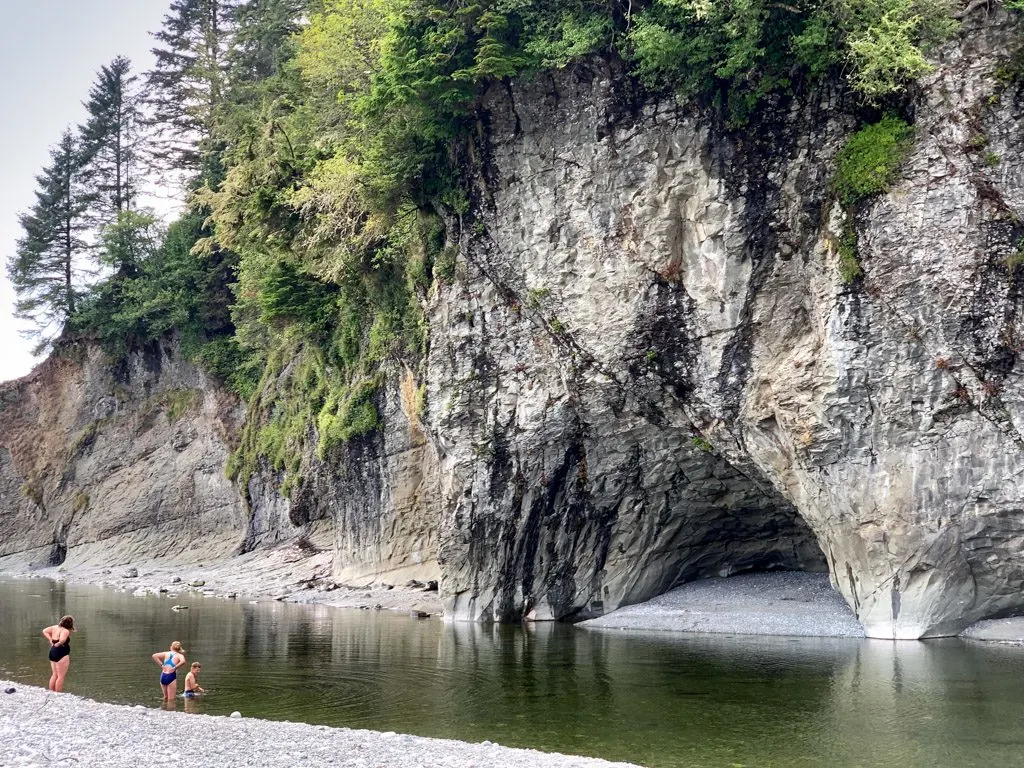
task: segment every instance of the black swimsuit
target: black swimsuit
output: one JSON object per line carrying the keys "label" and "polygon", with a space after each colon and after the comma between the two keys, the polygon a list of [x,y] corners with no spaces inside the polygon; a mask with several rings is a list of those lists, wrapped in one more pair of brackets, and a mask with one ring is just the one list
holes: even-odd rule
{"label": "black swimsuit", "polygon": [[63,645],[52,644],[49,653],[49,660],[52,662],[57,662],[70,655],[70,637]]}

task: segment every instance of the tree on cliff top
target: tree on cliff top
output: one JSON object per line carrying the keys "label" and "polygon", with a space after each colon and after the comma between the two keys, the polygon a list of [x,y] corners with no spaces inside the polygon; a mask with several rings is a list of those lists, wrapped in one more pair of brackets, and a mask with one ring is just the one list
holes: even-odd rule
{"label": "tree on cliff top", "polygon": [[15,255],[8,260],[8,274],[16,293],[15,316],[29,322],[32,326],[25,335],[39,340],[36,354],[46,349],[76,310],[79,294],[85,283],[88,245],[83,236],[87,228],[86,212],[94,198],[83,186],[81,154],[71,130],[66,130],[61,140],[51,151],[51,162],[37,178],[36,201],[29,212],[19,216],[24,235],[18,240]]}
{"label": "tree on cliff top", "polygon": [[110,64],[101,68],[85,103],[89,118],[80,131],[86,183],[94,188],[96,197],[93,214],[97,224],[107,224],[117,219],[118,215],[132,208],[138,192],[142,118],[140,100],[136,87],[136,78],[130,74],[131,64],[127,58],[118,55]]}
{"label": "tree on cliff top", "polygon": [[157,60],[153,69],[146,74],[154,135],[153,161],[161,169],[198,173],[212,147],[212,140],[227,91],[228,53],[238,0],[173,0],[161,30],[153,34],[161,46],[151,49]]}

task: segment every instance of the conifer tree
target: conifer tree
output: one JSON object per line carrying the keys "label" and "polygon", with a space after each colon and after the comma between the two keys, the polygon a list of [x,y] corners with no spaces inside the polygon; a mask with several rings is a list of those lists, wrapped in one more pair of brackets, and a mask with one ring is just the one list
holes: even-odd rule
{"label": "conifer tree", "polygon": [[51,162],[37,178],[36,202],[29,212],[19,216],[24,235],[18,240],[15,255],[8,261],[8,275],[16,292],[15,316],[28,321],[33,326],[25,334],[40,340],[36,352],[44,350],[76,310],[79,292],[82,288],[88,246],[83,237],[87,229],[86,212],[93,199],[82,186],[81,154],[71,130],[66,130],[61,140],[51,151]]}
{"label": "conifer tree", "polygon": [[212,150],[212,139],[227,89],[228,51],[238,0],[173,0],[161,28],[154,36],[161,45],[151,50],[156,58],[155,67],[146,76],[150,92],[151,122],[154,127],[153,161],[160,167],[199,172],[206,154]]}
{"label": "conifer tree", "polygon": [[102,67],[89,93],[89,99],[85,104],[89,117],[85,125],[80,127],[82,160],[85,167],[85,181],[95,191],[94,219],[101,226],[116,220],[121,213],[129,210],[134,206],[139,184],[139,159],[141,140],[141,112],[140,97],[136,88],[136,78],[130,74],[131,66],[127,58],[119,56],[108,65]]}
{"label": "conifer tree", "polygon": [[254,83],[277,75],[283,63],[294,55],[293,37],[303,28],[303,20],[313,4],[313,0],[248,0],[237,7],[235,40],[231,53],[231,68],[232,86],[237,87],[243,83]]}

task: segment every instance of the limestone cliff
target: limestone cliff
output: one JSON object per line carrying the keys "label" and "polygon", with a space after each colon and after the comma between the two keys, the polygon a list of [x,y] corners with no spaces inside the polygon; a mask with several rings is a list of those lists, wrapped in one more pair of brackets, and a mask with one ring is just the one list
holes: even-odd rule
{"label": "limestone cliff", "polygon": [[[458,254],[453,281],[435,283],[426,306],[430,342],[423,383],[395,370],[378,400],[382,429],[350,442],[330,464],[304,455],[301,485],[285,500],[275,473],[265,466],[244,489],[233,489],[221,469],[242,411],[167,347],[111,369],[92,351],[79,360],[53,359],[30,377],[0,388],[0,556],[40,561],[113,559],[143,550],[177,556],[224,555],[302,533],[318,519],[334,523],[334,575],[339,582],[439,577],[449,614],[456,619],[546,619],[594,615],[650,597],[688,579],[770,568],[827,570],[871,636],[903,638],[954,634],[977,619],[1023,611],[1024,388],[1019,382],[1024,271],[1017,268],[1024,236],[1024,95],[1006,71],[1021,34],[1006,15],[970,15],[960,38],[934,53],[936,68],[912,94],[903,111],[914,118],[916,141],[895,186],[848,221],[831,188],[837,152],[862,117],[838,90],[804,94],[769,105],[744,129],[728,128],[690,105],[645,97],[614,62],[598,60],[531,81],[494,84],[477,111],[477,131],[462,160],[473,181],[472,208],[447,224]],[[837,245],[851,222],[857,231],[863,276],[848,284],[840,275]]]}

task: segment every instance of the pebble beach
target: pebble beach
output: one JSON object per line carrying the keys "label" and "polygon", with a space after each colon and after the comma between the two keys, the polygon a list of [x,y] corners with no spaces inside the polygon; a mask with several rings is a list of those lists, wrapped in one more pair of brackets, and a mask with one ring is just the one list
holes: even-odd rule
{"label": "pebble beach", "polygon": [[106,768],[132,768],[162,764],[199,764],[218,767],[281,768],[484,768],[494,766],[513,768],[631,768],[631,764],[506,747],[488,742],[474,743],[287,722],[185,713],[144,707],[100,703],[68,693],[53,693],[41,688],[0,680],[0,691],[15,690],[11,693],[0,693],[0,766],[102,766]]}

